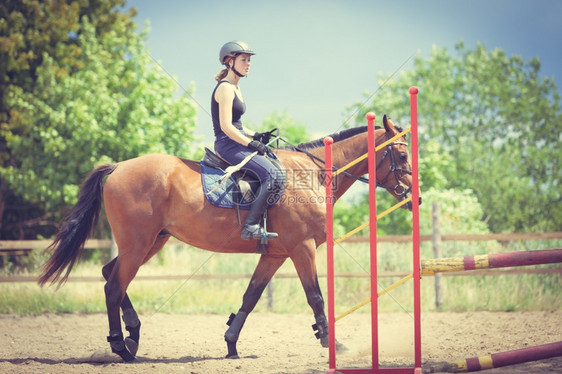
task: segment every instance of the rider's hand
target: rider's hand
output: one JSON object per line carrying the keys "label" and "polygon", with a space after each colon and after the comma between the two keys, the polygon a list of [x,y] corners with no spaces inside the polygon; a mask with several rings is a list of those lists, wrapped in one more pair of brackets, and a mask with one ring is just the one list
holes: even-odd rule
{"label": "rider's hand", "polygon": [[254,151],[256,151],[261,155],[265,155],[263,154],[267,153],[268,149],[264,144],[257,140],[253,140],[246,146],[249,148]]}
{"label": "rider's hand", "polygon": [[271,136],[272,138],[272,133],[277,130],[276,129],[270,130],[272,131],[262,133],[258,132],[255,132],[253,136],[253,140],[256,140],[262,143],[267,145],[270,141]]}

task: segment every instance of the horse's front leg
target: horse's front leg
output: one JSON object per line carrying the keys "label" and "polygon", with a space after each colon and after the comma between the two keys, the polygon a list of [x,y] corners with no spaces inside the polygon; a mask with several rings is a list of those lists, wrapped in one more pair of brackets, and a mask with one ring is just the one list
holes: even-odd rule
{"label": "horse's front leg", "polygon": [[[325,314],[324,305],[324,301],[318,281],[315,259],[316,250],[313,239],[302,244],[301,248],[297,248],[291,258],[294,264],[307,298],[307,301],[313,311],[316,323],[313,326],[316,338],[320,340],[322,347],[329,347],[328,322]],[[336,341],[336,351],[341,352],[348,350],[343,344]]]}
{"label": "horse's front leg", "polygon": [[236,345],[241,330],[249,313],[253,310],[261,296],[265,288],[275,273],[284,262],[286,258],[272,257],[266,255],[262,255],[253,274],[247,289],[243,297],[243,303],[237,314],[231,314],[228,323],[229,327],[225,334],[225,340],[227,344],[228,352],[226,358],[239,358]]}

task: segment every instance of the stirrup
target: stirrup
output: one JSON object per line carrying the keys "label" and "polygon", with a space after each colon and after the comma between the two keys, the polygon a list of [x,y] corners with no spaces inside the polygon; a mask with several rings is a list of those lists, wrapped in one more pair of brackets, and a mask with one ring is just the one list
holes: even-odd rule
{"label": "stirrup", "polygon": [[256,240],[265,239],[273,239],[278,237],[278,234],[273,232],[266,232],[261,225],[257,224],[252,225],[244,225],[242,230],[241,237],[243,240],[258,239]]}

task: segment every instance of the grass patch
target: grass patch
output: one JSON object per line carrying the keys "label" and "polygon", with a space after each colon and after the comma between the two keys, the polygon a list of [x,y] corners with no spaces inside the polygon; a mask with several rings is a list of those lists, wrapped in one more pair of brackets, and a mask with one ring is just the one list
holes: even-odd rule
{"label": "grass patch", "polygon": [[[182,275],[185,279],[160,281],[134,280],[128,290],[130,298],[138,311],[145,314],[160,313],[211,313],[226,314],[237,311],[250,278],[232,279],[189,279],[193,274],[251,274],[259,259],[258,255],[221,254],[204,251],[187,246],[175,246],[169,245],[140,270],[138,275]],[[560,274],[525,274],[517,275],[442,277],[443,301],[442,311],[469,311],[488,310],[509,311],[562,309],[562,283]],[[0,313],[27,315],[47,312],[58,313],[84,313],[105,312],[103,282],[69,282],[57,291],[52,287],[41,288],[34,283],[0,283]],[[335,274],[348,273],[366,274],[359,278],[336,278],[336,313],[342,313],[370,296],[368,272],[369,266],[369,249],[367,244],[344,243],[335,247]],[[303,289],[298,278],[275,277],[272,285],[273,303],[272,311],[279,313],[310,312]],[[443,257],[546,248],[560,247],[561,241],[542,241],[538,242],[514,242],[507,247],[495,242],[469,243],[443,242]],[[411,272],[411,244],[380,243],[378,250],[379,273],[393,271]],[[412,282],[410,281],[379,299],[379,311],[384,312],[412,312]],[[423,277],[421,286],[423,311],[435,311],[433,277]],[[78,264],[71,276],[100,276],[101,264],[89,261]],[[324,245],[317,251],[317,263],[319,274],[325,274],[326,264],[326,251]],[[277,274],[296,274],[291,260],[287,260]],[[256,311],[268,311],[267,290],[256,307]],[[432,258],[431,243],[422,243],[422,258]],[[389,286],[401,278],[381,278],[379,282],[381,289]],[[320,284],[326,297],[326,277],[320,277]],[[359,312],[368,312],[368,307],[361,308]],[[559,264],[541,266],[559,267]],[[38,275],[36,270],[30,275]]]}

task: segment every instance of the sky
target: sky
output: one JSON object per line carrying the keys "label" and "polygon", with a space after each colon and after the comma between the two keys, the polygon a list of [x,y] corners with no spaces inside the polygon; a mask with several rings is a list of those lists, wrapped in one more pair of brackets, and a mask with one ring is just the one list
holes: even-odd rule
{"label": "sky", "polygon": [[[489,50],[501,48],[510,56],[519,55],[527,61],[538,56],[541,62],[541,76],[554,78],[561,93],[562,85],[562,0],[426,0],[422,1],[336,0],[289,0],[279,1],[257,0],[196,0],[129,0],[127,5],[138,9],[136,21],[142,28],[147,20],[151,23],[147,46],[150,54],[185,87],[194,87],[193,97],[198,106],[196,133],[204,142],[212,144],[213,138],[210,110],[210,97],[215,85],[214,76],[222,69],[218,56],[221,45],[232,40],[246,41],[255,50],[249,75],[239,82],[248,108],[242,122],[250,128],[259,126],[267,116],[275,112],[286,112],[296,121],[305,125],[310,133],[319,137],[340,130],[347,119],[346,107],[363,100],[365,92],[374,93],[378,88],[378,73],[390,74],[400,69],[405,70],[413,68],[413,55],[428,58],[433,47],[446,48],[453,55],[455,45],[462,40],[471,50],[479,41]],[[423,86],[417,99],[423,100]],[[376,112],[384,113],[384,108],[376,108]]]}

